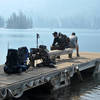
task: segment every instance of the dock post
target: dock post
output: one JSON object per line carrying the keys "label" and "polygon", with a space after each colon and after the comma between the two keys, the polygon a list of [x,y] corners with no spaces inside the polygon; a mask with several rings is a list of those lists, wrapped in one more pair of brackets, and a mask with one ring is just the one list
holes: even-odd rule
{"label": "dock post", "polygon": [[100,72],[100,62],[98,61],[96,61],[95,66],[94,73],[93,71],[93,76]]}
{"label": "dock post", "polygon": [[72,58],[72,53],[70,54],[68,54],[68,58]]}
{"label": "dock post", "polygon": [[75,67],[76,71],[76,72],[80,81],[83,81],[83,78],[79,70],[79,67],[77,66]]}
{"label": "dock post", "polygon": [[50,80],[50,83],[53,87],[52,91],[53,90],[54,91],[61,88],[68,86],[70,83],[70,74],[68,70],[66,68],[65,70],[61,72],[55,76]]}
{"label": "dock post", "polygon": [[66,85],[69,85],[70,83],[70,75],[68,70],[65,70],[65,81]]}

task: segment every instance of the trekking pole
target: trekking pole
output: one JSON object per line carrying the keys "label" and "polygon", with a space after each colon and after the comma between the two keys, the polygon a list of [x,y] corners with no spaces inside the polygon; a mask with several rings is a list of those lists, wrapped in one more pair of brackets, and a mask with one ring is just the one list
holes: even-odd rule
{"label": "trekking pole", "polygon": [[[39,37],[40,37],[38,33],[36,35],[36,46],[38,49],[38,43]],[[35,68],[37,64],[37,59],[34,63],[35,63]]]}
{"label": "trekking pole", "polygon": [[36,37],[36,44],[37,46],[36,46],[38,49],[38,46],[39,34],[37,32]]}

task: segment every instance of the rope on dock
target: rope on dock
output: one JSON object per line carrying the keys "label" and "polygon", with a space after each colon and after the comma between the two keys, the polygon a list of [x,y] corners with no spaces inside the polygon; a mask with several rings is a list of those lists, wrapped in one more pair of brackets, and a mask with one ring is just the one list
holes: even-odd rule
{"label": "rope on dock", "polygon": [[14,89],[16,90],[12,90],[8,88],[3,88],[5,89],[0,90],[0,97],[4,99],[8,97],[18,98],[21,97],[26,89],[35,87],[41,84],[43,84],[51,80],[50,79],[49,77],[45,78],[46,77],[41,77],[40,79],[33,81],[33,80],[23,84],[19,87],[21,87],[20,90]]}
{"label": "rope on dock", "polygon": [[7,89],[2,89],[0,92],[0,97],[5,99],[7,95]]}
{"label": "rope on dock", "polygon": [[8,90],[8,92],[7,96],[9,97],[18,98],[22,96],[24,91],[23,90],[22,88],[21,92],[15,95],[13,93],[10,89],[6,89]]}

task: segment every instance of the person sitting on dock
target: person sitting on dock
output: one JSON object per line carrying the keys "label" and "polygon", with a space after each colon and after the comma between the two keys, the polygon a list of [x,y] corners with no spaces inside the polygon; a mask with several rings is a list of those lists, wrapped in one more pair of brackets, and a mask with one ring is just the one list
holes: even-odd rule
{"label": "person sitting on dock", "polygon": [[70,48],[70,39],[71,38],[67,37],[66,42],[66,48]]}
{"label": "person sitting on dock", "polygon": [[59,41],[60,43],[59,38],[59,37],[57,32],[54,32],[53,34],[54,38],[53,43],[51,47],[51,50],[60,50]]}
{"label": "person sitting on dock", "polygon": [[70,40],[68,36],[67,38],[67,35],[60,33],[59,34],[59,43],[61,47],[62,45],[63,49],[68,48],[70,48]]}
{"label": "person sitting on dock", "polygon": [[78,40],[78,39],[74,32],[73,32],[71,36],[70,37],[70,46],[71,48],[75,48],[76,49],[77,57],[81,56],[79,55],[79,51]]}
{"label": "person sitting on dock", "polygon": [[52,43],[51,50],[65,50],[63,49],[68,48],[68,45],[67,36],[61,33],[57,34],[59,33],[55,32],[53,34],[54,38],[53,45]]}

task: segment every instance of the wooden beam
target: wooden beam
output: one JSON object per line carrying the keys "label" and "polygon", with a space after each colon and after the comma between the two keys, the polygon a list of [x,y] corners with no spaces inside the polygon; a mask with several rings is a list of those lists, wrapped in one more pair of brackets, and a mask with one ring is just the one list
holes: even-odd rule
{"label": "wooden beam", "polygon": [[68,48],[64,50],[54,50],[49,52],[48,54],[51,56],[58,56],[68,54],[72,54],[73,53],[73,49],[72,48]]}

